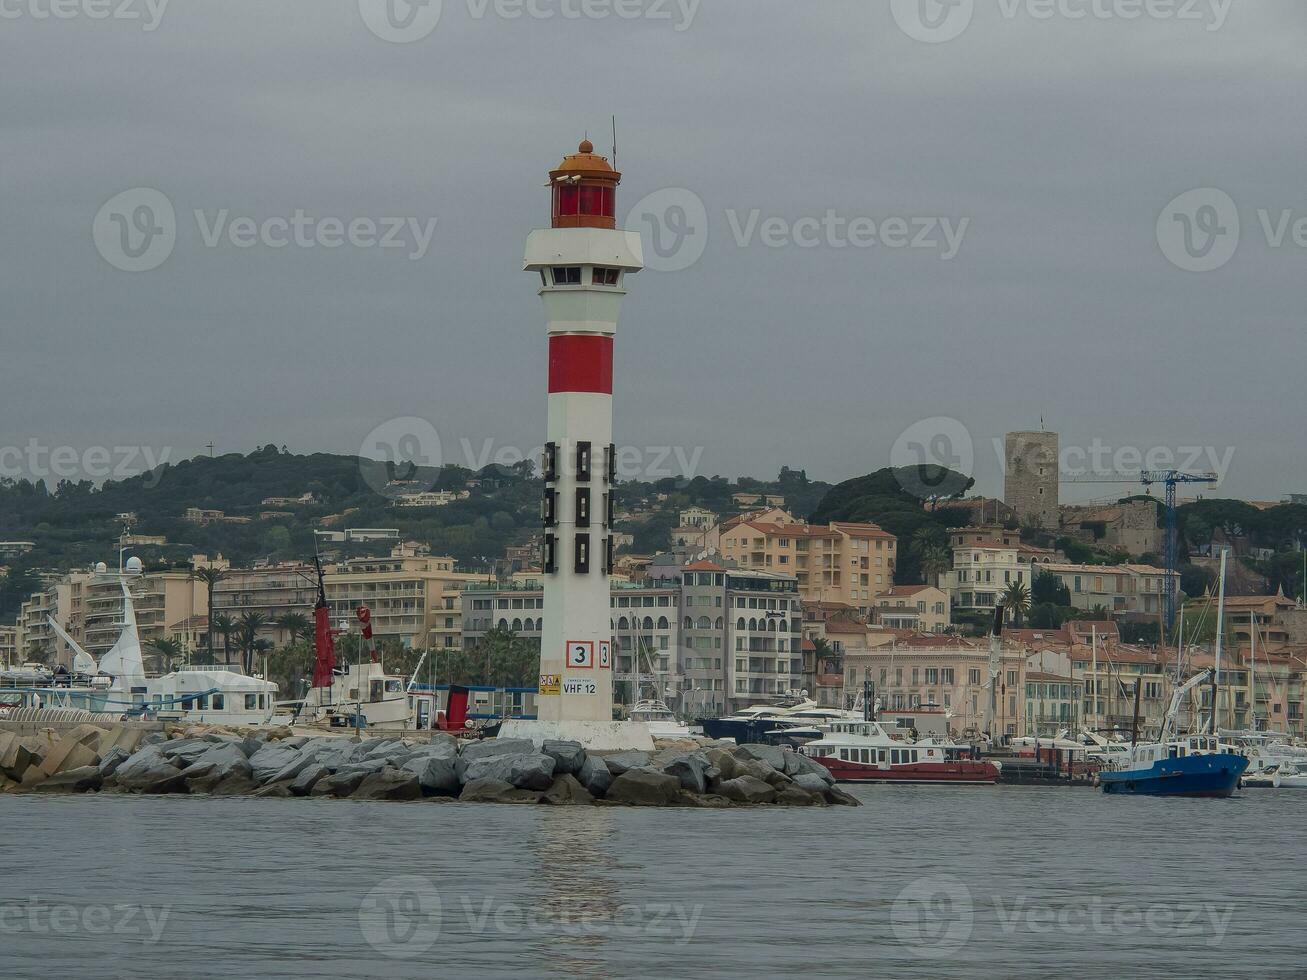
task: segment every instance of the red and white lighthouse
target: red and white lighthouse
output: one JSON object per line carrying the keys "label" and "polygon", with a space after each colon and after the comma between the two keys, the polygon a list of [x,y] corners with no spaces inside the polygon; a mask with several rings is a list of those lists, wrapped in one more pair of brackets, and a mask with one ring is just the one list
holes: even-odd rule
{"label": "red and white lighthouse", "polygon": [[622,729],[612,722],[614,656],[610,604],[610,579],[613,561],[613,494],[617,458],[613,444],[613,354],[619,316],[628,277],[644,268],[640,235],[616,228],[615,199],[621,176],[587,139],[550,174],[552,226],[529,234],[524,267],[538,275],[547,318],[548,356],[547,445],[543,464],[544,604],[538,718],[548,732],[592,742],[613,737]]}

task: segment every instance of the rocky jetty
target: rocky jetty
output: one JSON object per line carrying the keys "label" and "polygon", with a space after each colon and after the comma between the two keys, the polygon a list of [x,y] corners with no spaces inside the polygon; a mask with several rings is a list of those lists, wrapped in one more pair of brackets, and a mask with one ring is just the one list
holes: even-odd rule
{"label": "rocky jetty", "polygon": [[257,731],[205,730],[145,734],[120,725],[110,728],[82,725],[66,732],[24,737],[0,732],[0,792],[180,794],[403,801],[420,799],[551,805],[612,805],[715,808],[767,805],[795,806],[858,805],[858,801],[836,787],[826,768],[786,748],[683,740],[664,744],[655,752],[589,752],[578,742],[517,739],[461,740],[439,732],[354,740],[353,736],[295,734],[288,728]]}

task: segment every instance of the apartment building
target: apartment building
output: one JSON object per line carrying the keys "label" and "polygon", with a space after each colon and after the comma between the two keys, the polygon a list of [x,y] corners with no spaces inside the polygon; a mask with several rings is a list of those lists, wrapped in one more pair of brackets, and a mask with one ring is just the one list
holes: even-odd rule
{"label": "apartment building", "polygon": [[875,524],[836,522],[823,526],[798,523],[776,523],[756,519],[743,521],[721,531],[721,550],[723,557],[741,568],[794,576],[803,601],[827,601],[844,603],[857,609],[864,617],[870,614],[875,598],[894,584],[897,538]]}
{"label": "apartment building", "polygon": [[[188,568],[147,573],[127,580],[132,593],[138,630],[143,650],[148,654],[152,641],[170,639],[172,627],[183,620],[208,614],[207,592],[203,583],[194,579]],[[66,630],[90,653],[97,658],[108,651],[118,640],[122,629],[122,591],[117,575],[74,576],[70,584],[70,613]]]}
{"label": "apartment building", "polygon": [[16,626],[0,626],[0,669],[10,669],[18,665],[17,645],[18,641],[18,630]]}
{"label": "apartment building", "polygon": [[455,620],[459,594],[465,587],[483,580],[482,575],[456,571],[453,558],[421,555],[401,544],[387,558],[355,558],[333,565],[325,573],[325,588],[333,622],[355,623],[357,607],[366,606],[370,609],[373,632],[378,639],[393,638],[408,648],[444,648],[448,642],[445,637],[454,635],[454,627],[446,622]]}
{"label": "apartment building", "polygon": [[283,563],[251,569],[227,569],[225,577],[214,589],[214,616],[226,616],[235,621],[250,613],[262,614],[267,624],[261,635],[277,644],[286,644],[291,639],[287,631],[276,625],[276,621],[292,613],[312,617],[317,597],[316,572],[312,565],[305,563]]}
{"label": "apartment building", "polygon": [[[1115,614],[1130,612],[1158,616],[1163,608],[1167,573],[1164,569],[1148,565],[1130,564],[1113,566],[1073,564],[1051,562],[1040,565],[1040,570],[1057,576],[1069,591],[1072,606],[1085,611],[1101,606]],[[1179,573],[1172,573],[1178,591]]]}
{"label": "apartment building", "polygon": [[1029,590],[1036,574],[1055,560],[1056,556],[1053,551],[1021,543],[1019,532],[1007,530],[998,524],[954,529],[949,534],[954,566],[941,577],[941,587],[949,594],[951,606],[956,610],[978,612],[992,611],[1003,593],[1014,583],[1023,583]]}
{"label": "apartment building", "polygon": [[939,588],[926,585],[895,585],[877,597],[875,609],[875,622],[886,628],[938,634],[944,633],[950,624],[950,602],[948,593]]}

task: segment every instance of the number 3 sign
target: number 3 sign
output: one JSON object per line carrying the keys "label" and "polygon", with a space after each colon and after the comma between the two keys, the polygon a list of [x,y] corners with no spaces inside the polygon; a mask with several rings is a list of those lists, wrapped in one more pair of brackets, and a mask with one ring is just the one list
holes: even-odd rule
{"label": "number 3 sign", "polygon": [[611,641],[600,641],[598,645],[598,665],[600,669],[611,669]]}
{"label": "number 3 sign", "polygon": [[567,648],[567,667],[574,669],[592,669],[594,665],[594,641],[568,641]]}

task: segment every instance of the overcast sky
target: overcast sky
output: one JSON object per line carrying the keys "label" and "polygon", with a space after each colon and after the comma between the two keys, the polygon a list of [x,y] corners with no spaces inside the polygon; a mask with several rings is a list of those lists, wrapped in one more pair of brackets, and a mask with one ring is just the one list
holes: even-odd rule
{"label": "overcast sky", "polygon": [[[675,447],[697,473],[772,477],[784,463],[833,482],[909,459],[916,445],[971,460],[983,491],[1002,490],[994,438],[1045,422],[1067,445],[1137,469],[1131,447],[1191,469],[1228,469],[1224,492],[1267,500],[1306,490],[1303,304],[1307,217],[1302,100],[1307,74],[1307,6],[1299,0],[1161,0],[1136,19],[1144,0],[957,0],[960,6],[855,0],[586,0],[534,0],[534,14],[506,1],[445,0],[441,12],[366,0],[116,0],[63,0],[68,18],[43,17],[53,0],[0,0],[3,392],[0,447],[146,447],[158,459],[284,443],[294,450],[356,452],[424,418],[436,429],[445,462],[482,462],[543,440],[545,337],[536,279],[520,270],[526,234],[548,222],[547,174],[587,131],[607,154],[610,114],[618,115],[622,216],[648,194],[671,188],[630,220],[650,237],[650,213],[665,224],[654,265],[631,281],[616,348],[617,439],[629,447]],[[648,476],[683,467],[655,449],[644,458]],[[1109,496],[1114,487],[1080,487],[1064,495]],[[386,249],[387,218],[406,219]],[[298,208],[311,223],[286,233]],[[173,238],[160,198],[176,213]]]}

